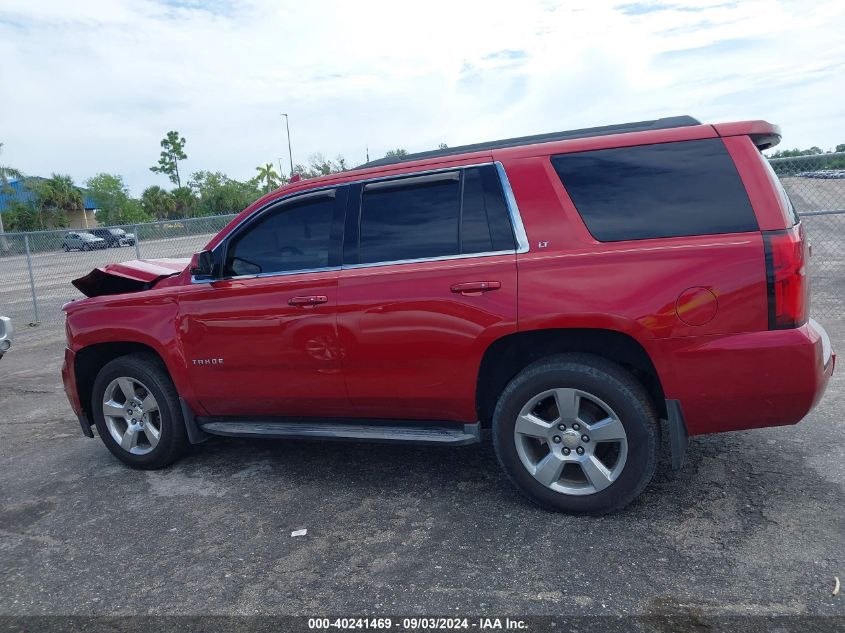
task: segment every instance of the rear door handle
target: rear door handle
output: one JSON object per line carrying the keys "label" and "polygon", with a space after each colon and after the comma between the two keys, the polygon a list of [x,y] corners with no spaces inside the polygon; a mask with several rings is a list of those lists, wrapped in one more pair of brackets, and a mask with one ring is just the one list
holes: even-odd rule
{"label": "rear door handle", "polygon": [[478,281],[474,282],[468,282],[456,284],[450,287],[453,293],[459,293],[465,295],[477,295],[486,292],[501,289],[501,283],[497,281]]}
{"label": "rear door handle", "polygon": [[327,303],[328,300],[327,296],[319,295],[314,295],[310,296],[298,296],[292,297],[288,300],[288,304],[292,306],[299,306],[304,307]]}

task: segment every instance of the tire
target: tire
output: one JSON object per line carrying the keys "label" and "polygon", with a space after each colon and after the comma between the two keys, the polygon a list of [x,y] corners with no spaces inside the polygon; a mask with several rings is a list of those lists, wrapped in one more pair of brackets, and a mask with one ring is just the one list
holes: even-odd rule
{"label": "tire", "polygon": [[654,407],[644,387],[622,367],[603,358],[587,354],[561,354],[537,361],[520,372],[501,393],[493,417],[493,443],[498,460],[509,478],[526,497],[543,508],[571,513],[602,514],[620,510],[641,494],[651,480],[655,470],[660,442],[660,427]]}
{"label": "tire", "polygon": [[87,244],[83,244],[81,248],[82,251],[86,251],[90,249],[89,248]]}
{"label": "tire", "polygon": [[62,247],[65,253],[69,251],[67,244],[63,244]]}
{"label": "tire", "polygon": [[[171,464],[184,454],[189,445],[184,421],[177,392],[166,370],[158,358],[150,354],[134,354],[113,359],[101,369],[94,383],[92,393],[92,408],[94,420],[101,439],[111,453],[130,468],[150,470],[163,468]],[[136,397],[131,403],[127,391]],[[139,408],[131,406],[135,401],[140,402]],[[106,415],[107,410],[118,415]],[[130,426],[130,419],[136,422]],[[147,399],[151,395],[154,401]]]}

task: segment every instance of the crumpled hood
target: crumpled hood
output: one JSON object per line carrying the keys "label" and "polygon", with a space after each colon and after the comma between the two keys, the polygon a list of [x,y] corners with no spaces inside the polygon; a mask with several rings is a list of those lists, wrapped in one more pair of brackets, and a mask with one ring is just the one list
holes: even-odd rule
{"label": "crumpled hood", "polygon": [[149,289],[162,279],[181,273],[189,264],[190,259],[155,259],[133,260],[104,266],[93,270],[87,275],[72,281],[73,285],[84,294],[89,297],[136,292]]}

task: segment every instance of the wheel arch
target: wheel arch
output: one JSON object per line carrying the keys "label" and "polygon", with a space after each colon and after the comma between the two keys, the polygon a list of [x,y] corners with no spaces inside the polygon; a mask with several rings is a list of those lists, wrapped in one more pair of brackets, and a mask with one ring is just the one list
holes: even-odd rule
{"label": "wheel arch", "polygon": [[91,344],[75,352],[74,365],[77,391],[82,410],[88,414],[89,421],[93,421],[91,402],[94,383],[99,372],[105,364],[117,358],[128,355],[142,353],[155,357],[164,369],[172,376],[164,359],[158,351],[149,345],[143,343],[128,341],[118,341]]}
{"label": "wheel arch", "polygon": [[483,426],[490,426],[498,397],[508,383],[525,367],[538,360],[551,355],[574,352],[594,354],[616,363],[632,373],[645,387],[660,417],[665,418],[667,414],[665,396],[660,379],[654,364],[644,347],[631,335],[615,330],[591,328],[547,328],[513,333],[499,338],[489,345],[482,357],[478,372],[476,390],[476,406],[479,419]]}

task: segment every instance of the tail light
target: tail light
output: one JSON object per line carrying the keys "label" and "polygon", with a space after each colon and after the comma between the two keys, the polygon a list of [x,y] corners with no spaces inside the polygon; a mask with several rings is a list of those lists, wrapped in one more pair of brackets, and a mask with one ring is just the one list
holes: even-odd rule
{"label": "tail light", "polygon": [[798,223],[789,229],[763,232],[765,258],[767,281],[769,329],[786,329],[799,327],[807,322],[809,309],[809,287],[806,267],[808,256],[808,249],[802,224]]}

